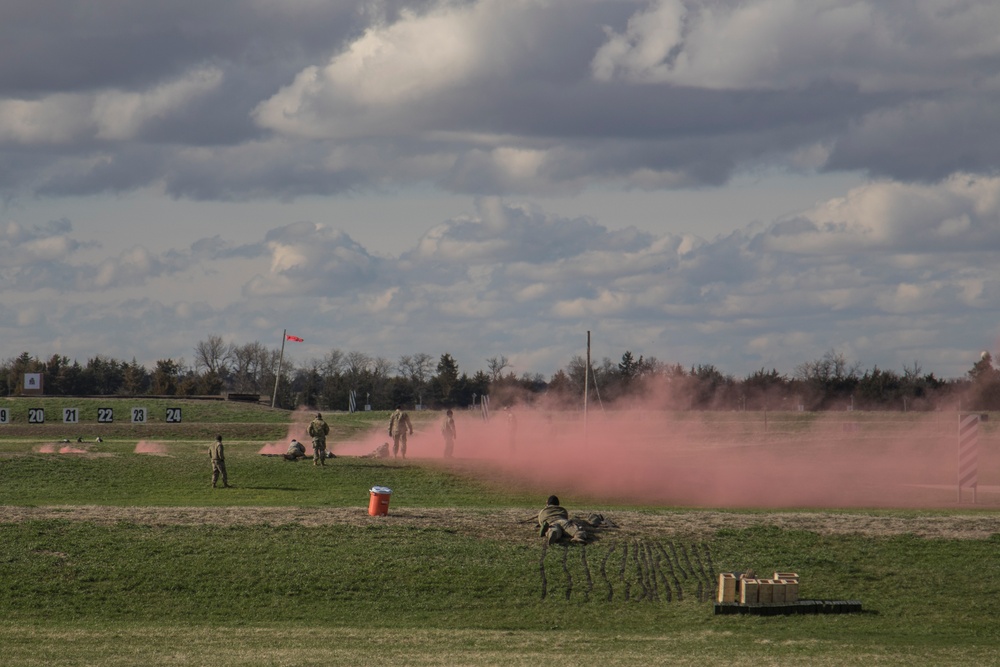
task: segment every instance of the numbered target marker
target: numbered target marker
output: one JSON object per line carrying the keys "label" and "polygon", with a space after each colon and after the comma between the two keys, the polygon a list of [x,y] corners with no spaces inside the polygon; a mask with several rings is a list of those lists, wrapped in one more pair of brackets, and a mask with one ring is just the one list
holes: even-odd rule
{"label": "numbered target marker", "polygon": [[114,419],[113,410],[114,409],[105,407],[106,408],[98,408],[97,413],[97,419],[98,423],[113,423]]}
{"label": "numbered target marker", "polygon": [[181,408],[167,408],[165,421],[168,423],[182,423],[182,412]]}
{"label": "numbered target marker", "polygon": [[75,424],[79,422],[79,408],[63,408],[63,422],[68,423]]}
{"label": "numbered target marker", "polygon": [[10,412],[8,408],[0,408],[0,424],[10,424]]}
{"label": "numbered target marker", "polygon": [[147,408],[143,407],[133,407],[131,410],[131,422],[135,424],[143,424],[147,422]]}
{"label": "numbered target marker", "polygon": [[28,424],[43,424],[45,421],[45,412],[43,408],[28,408]]}

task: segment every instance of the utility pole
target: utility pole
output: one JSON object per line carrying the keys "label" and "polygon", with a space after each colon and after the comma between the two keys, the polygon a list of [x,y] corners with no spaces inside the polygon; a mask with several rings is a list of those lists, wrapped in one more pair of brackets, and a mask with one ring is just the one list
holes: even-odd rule
{"label": "utility pole", "polygon": [[584,399],[584,436],[586,439],[587,429],[588,407],[589,372],[591,364],[591,333],[588,329],[587,334],[586,363],[585,372]]}
{"label": "utility pole", "polygon": [[287,329],[283,329],[281,351],[279,355],[279,361],[275,378],[271,407],[274,408],[276,404],[277,393],[283,358],[283,354],[287,333]]}

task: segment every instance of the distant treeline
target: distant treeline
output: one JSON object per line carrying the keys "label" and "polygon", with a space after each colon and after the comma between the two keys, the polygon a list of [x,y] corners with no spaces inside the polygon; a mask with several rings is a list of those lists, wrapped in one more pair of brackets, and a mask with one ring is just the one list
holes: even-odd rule
{"label": "distant treeline", "polygon": [[[625,352],[618,363],[606,358],[588,370],[586,361],[578,355],[548,379],[539,373],[514,375],[505,356],[486,358],[486,368],[468,376],[448,352],[436,359],[425,353],[401,356],[396,362],[359,352],[332,351],[324,357],[299,366],[282,358],[275,405],[290,409],[302,406],[331,410],[348,410],[352,392],[357,409],[385,410],[400,405],[434,408],[481,406],[483,396],[489,396],[490,405],[537,404],[570,410],[581,407],[585,384],[590,404],[607,408],[640,406],[664,409],[781,410],[1000,410],[1000,371],[993,366],[992,356],[985,352],[964,377],[945,380],[924,372],[916,362],[900,373],[876,367],[863,370],[835,351],[797,366],[792,377],[763,368],[739,379],[708,364],[686,368]],[[98,355],[82,363],[56,354],[45,360],[25,352],[0,364],[0,395],[20,395],[23,373],[43,373],[45,395],[195,396],[240,393],[272,398],[281,353],[258,342],[237,345],[214,335],[194,346],[194,364],[172,359],[159,360],[150,370],[133,359],[129,362]]]}

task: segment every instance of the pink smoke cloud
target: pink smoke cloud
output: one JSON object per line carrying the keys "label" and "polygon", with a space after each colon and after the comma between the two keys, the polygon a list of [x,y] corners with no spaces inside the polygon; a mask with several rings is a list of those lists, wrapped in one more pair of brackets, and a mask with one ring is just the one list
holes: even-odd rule
{"label": "pink smoke cloud", "polygon": [[[297,440],[305,446],[307,457],[313,457],[313,449],[311,445],[311,438],[308,434],[309,424],[316,415],[316,411],[303,408],[299,408],[291,414],[291,420],[284,439],[274,442],[266,442],[257,453],[264,455],[281,455],[285,454],[293,438]],[[328,452],[336,444],[333,439],[328,437],[327,444]]]}
{"label": "pink smoke cloud", "polygon": [[166,445],[162,443],[150,442],[142,440],[137,443],[134,450],[135,453],[155,455],[168,455],[168,449]]}
{"label": "pink smoke cloud", "polygon": [[78,454],[84,454],[88,453],[88,450],[81,448],[68,445],[45,444],[37,447],[36,451],[40,453]]}
{"label": "pink smoke cloud", "polygon": [[[408,441],[408,458],[433,458],[459,472],[498,480],[511,479],[538,489],[541,497],[552,493],[600,498],[625,503],[704,507],[821,508],[856,507],[951,507],[957,501],[957,413],[796,413],[620,411],[611,412],[591,411],[585,423],[581,412],[535,411],[520,407],[515,410],[517,429],[512,433],[502,412],[494,412],[488,422],[475,412],[456,412],[455,459],[443,459],[444,442],[437,421],[422,426]],[[998,437],[984,425],[981,431],[978,501],[1000,503],[997,447],[985,447],[985,440]],[[355,442],[337,444],[337,453],[365,455],[389,439],[383,430],[375,430]]]}

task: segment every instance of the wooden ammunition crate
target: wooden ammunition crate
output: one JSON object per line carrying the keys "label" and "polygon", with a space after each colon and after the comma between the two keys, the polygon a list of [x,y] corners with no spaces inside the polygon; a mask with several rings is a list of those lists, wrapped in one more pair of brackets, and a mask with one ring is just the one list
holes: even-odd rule
{"label": "wooden ammunition crate", "polygon": [[754,604],[758,603],[758,598],[759,582],[755,579],[747,579],[745,578],[740,580],[740,604]]}
{"label": "wooden ammunition crate", "polygon": [[758,580],[758,603],[763,604],[768,604],[772,603],[773,597],[773,592],[774,584],[773,580],[767,579]]}
{"label": "wooden ammunition crate", "polygon": [[772,604],[784,604],[786,601],[786,596],[787,584],[786,580],[777,579],[779,580],[773,580],[772,595]]}
{"label": "wooden ammunition crate", "polygon": [[737,601],[737,579],[735,574],[731,573],[720,573],[717,596],[717,601],[721,603],[731,603]]}
{"label": "wooden ammunition crate", "polygon": [[785,599],[786,603],[796,603],[799,599],[799,583],[797,579],[791,580],[785,579]]}

